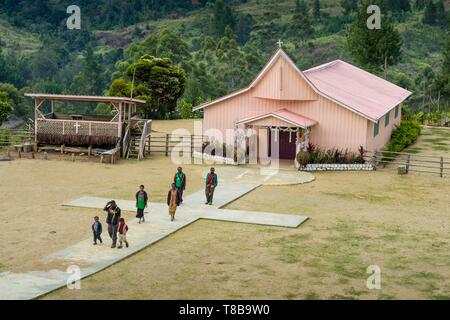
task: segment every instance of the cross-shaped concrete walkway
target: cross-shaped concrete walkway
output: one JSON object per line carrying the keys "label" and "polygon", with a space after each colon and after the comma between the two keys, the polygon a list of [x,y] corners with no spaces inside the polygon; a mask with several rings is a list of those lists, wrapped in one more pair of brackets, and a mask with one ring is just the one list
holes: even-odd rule
{"label": "cross-shaped concrete walkway", "polygon": [[[226,205],[258,187],[258,184],[233,184],[222,183],[215,192],[213,206],[204,205],[205,196],[203,190],[186,197],[183,204],[178,208],[175,222],[169,220],[167,205],[159,203],[151,203],[146,211],[146,223],[138,224],[136,220],[128,222],[130,229],[127,235],[131,247],[120,249],[110,249],[110,241],[106,231],[103,233],[104,245],[93,246],[90,238],[60,251],[53,253],[42,260],[43,263],[57,262],[79,266],[81,278],[94,274],[149,246],[182,228],[200,219],[210,219],[214,220],[295,228],[308,219],[304,216],[273,213],[220,209]],[[36,271],[16,274],[7,272],[0,273],[0,299],[33,299],[59,288],[66,286],[69,274],[63,270],[49,270],[47,271]],[[63,205],[84,208],[96,208],[101,209],[110,199],[91,197],[82,197]],[[135,211],[135,201],[115,199],[118,205],[123,211]]]}

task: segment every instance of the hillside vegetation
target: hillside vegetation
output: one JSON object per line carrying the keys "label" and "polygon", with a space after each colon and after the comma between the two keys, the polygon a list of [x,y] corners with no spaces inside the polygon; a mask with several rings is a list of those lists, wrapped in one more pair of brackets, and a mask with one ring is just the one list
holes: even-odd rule
{"label": "hillside vegetation", "polygon": [[[365,39],[364,30],[358,28],[358,20],[364,12],[366,1],[346,0],[211,0],[133,1],[103,0],[95,2],[81,1],[82,30],[67,30],[65,23],[68,15],[65,11],[70,1],[61,0],[17,1],[10,0],[0,6],[0,43],[2,47],[0,58],[0,82],[13,84],[19,93],[27,90],[57,93],[127,95],[130,90],[130,71],[144,54],[171,59],[173,64],[184,69],[185,75],[179,88],[183,94],[169,97],[170,105],[154,105],[150,82],[142,80],[141,92],[148,102],[145,110],[160,109],[150,114],[157,118],[195,117],[190,110],[192,105],[214,98],[247,85],[267,61],[276,48],[278,39],[283,40],[283,47],[302,70],[335,59],[340,58],[381,76],[414,92],[408,103],[411,111],[440,112],[447,110],[450,89],[449,72],[445,63],[449,21],[447,9],[450,5],[440,0],[373,0],[382,8],[383,28],[373,39],[380,42],[384,36],[392,40],[386,46],[387,57],[369,57],[355,53],[348,44],[350,36],[361,47],[372,45],[375,51],[382,42],[367,44],[357,38]],[[15,106],[16,113],[24,116],[31,111],[30,101],[18,98],[20,106]],[[95,109],[89,108],[82,112],[105,112],[104,106]]]}

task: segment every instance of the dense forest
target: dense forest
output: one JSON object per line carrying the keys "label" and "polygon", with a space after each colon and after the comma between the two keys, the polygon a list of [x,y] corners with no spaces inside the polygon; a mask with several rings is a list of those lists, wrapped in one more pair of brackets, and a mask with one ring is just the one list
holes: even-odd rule
{"label": "dense forest", "polygon": [[[27,119],[32,115],[32,102],[23,96],[23,92],[34,92],[109,95],[135,96],[147,100],[142,112],[153,118],[184,118],[202,116],[191,112],[192,106],[248,85],[275,50],[279,39],[283,40],[283,47],[302,70],[338,58],[345,60],[415,92],[408,102],[409,111],[422,112],[430,117],[449,116],[450,102],[450,17],[448,11],[450,3],[442,0],[169,0],[78,0],[0,0],[0,123],[6,120],[8,112]],[[381,29],[369,30],[366,24],[368,16],[366,9],[369,4],[377,4],[381,9],[382,18]],[[69,14],[65,11],[70,4],[77,4],[81,10],[81,30],[69,30],[65,24]],[[105,105],[71,107],[86,113],[104,113],[110,111]]]}

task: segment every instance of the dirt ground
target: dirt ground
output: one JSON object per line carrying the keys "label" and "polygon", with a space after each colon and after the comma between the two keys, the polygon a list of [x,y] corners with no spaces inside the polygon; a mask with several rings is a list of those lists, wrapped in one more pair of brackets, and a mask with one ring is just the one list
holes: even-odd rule
{"label": "dirt ground", "polygon": [[[177,166],[170,162],[170,158],[160,157],[152,157],[144,161],[121,161],[119,165],[51,160],[38,160],[24,159],[7,162],[0,162],[0,218],[6,228],[0,235],[1,246],[0,271],[10,271],[14,272],[35,270],[38,260],[49,254],[85,239],[89,233],[87,228],[95,215],[104,216],[103,212],[90,209],[79,210],[60,206],[64,202],[75,199],[83,195],[101,196],[122,199],[134,199],[134,194],[140,184],[145,184],[151,201],[163,203]],[[189,176],[187,194],[198,191],[203,185],[203,176],[206,166],[183,166],[185,172]],[[134,218],[134,214],[127,213],[125,217]]]}
{"label": "dirt ground", "polygon": [[191,134],[201,135],[202,133],[201,129],[199,132],[195,132],[194,127],[194,123],[197,123],[198,128],[202,128],[201,127],[202,119],[190,120],[192,119],[181,119],[179,120],[156,120],[152,121],[152,131],[164,133],[172,133],[176,130],[185,129]]}
{"label": "dirt ground", "polygon": [[[82,281],[80,290],[62,289],[47,295],[46,299],[271,299],[450,299],[450,212],[449,205],[450,179],[416,173],[399,176],[392,167],[372,172],[327,172],[315,174],[316,180],[308,184],[292,186],[263,186],[232,204],[227,208],[260,211],[267,211],[306,215],[312,218],[298,228],[290,229],[202,220],[187,227],[124,261]],[[23,160],[0,164],[0,194],[4,196],[0,205],[0,213],[6,232],[1,233],[1,271],[32,271],[36,261],[50,253],[85,239],[94,211],[60,207],[61,202],[84,195],[103,196],[132,199],[136,186],[142,182],[149,188],[151,200],[162,201],[167,187],[162,181],[170,181],[174,167],[167,158],[162,157],[140,162],[125,162],[116,166],[87,163],[72,163],[53,161]],[[381,290],[366,288],[367,269],[371,264],[381,267]],[[201,173],[206,168],[198,166],[184,167],[190,177],[189,192],[199,190],[202,184]],[[443,135],[426,129],[418,144],[413,146],[419,154],[435,145],[422,139],[440,139]],[[441,154],[449,157],[449,152],[442,150]]]}

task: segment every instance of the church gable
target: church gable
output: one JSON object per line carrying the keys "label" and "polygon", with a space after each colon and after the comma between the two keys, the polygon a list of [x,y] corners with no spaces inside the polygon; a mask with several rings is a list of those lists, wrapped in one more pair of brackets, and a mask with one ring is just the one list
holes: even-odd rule
{"label": "church gable", "polygon": [[311,86],[294,67],[291,62],[287,60],[284,56],[280,54],[275,61],[264,70],[254,87],[252,91],[252,96],[265,99],[286,100],[316,100],[318,95]]}

